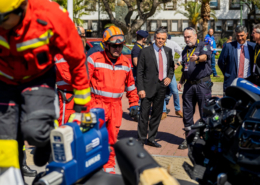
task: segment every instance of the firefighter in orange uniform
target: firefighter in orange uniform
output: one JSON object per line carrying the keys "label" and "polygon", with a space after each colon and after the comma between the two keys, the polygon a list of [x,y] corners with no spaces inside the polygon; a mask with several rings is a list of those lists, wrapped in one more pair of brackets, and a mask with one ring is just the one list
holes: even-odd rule
{"label": "firefighter in orange uniform", "polygon": [[[91,98],[89,83],[85,64],[86,58],[81,41],[74,24],[70,19],[67,12],[56,3],[46,0],[1,0],[0,7],[0,84],[1,88],[0,95],[0,153],[4,158],[0,158],[0,167],[9,165],[19,169],[23,158],[23,144],[26,139],[30,145],[36,146],[34,157],[34,163],[38,166],[44,166],[49,159],[51,151],[50,144],[50,132],[54,127],[54,121],[57,117],[54,104],[56,76],[53,58],[57,53],[61,53],[68,63],[71,76],[72,90],[74,93],[74,100],[76,107],[84,106],[90,102]],[[11,157],[9,154],[17,155],[16,146],[18,146],[20,166],[18,160],[11,160],[13,164],[5,164],[7,160],[5,157],[9,157],[15,159],[15,156]],[[15,151],[10,152],[11,149]]]}
{"label": "firefighter in orange uniform", "polygon": [[[69,118],[71,114],[75,113],[74,107],[74,103],[73,99],[74,97],[73,88],[71,84],[71,75],[69,70],[69,66],[67,62],[63,57],[61,54],[57,54],[54,58],[56,66],[56,83],[58,92],[59,100],[60,112],[58,120],[59,125],[62,125],[68,122]],[[85,32],[84,28],[77,26],[78,33],[81,37],[82,42],[84,47],[85,47],[86,43],[85,39]],[[91,108],[89,104],[88,105],[86,112],[87,111]],[[87,68],[87,61],[85,64]]]}
{"label": "firefighter in orange uniform", "polygon": [[108,163],[104,165],[104,171],[111,173],[115,173],[115,154],[113,146],[117,140],[117,137],[121,123],[122,119],[122,105],[121,100],[125,90],[126,90],[126,95],[129,100],[130,109],[138,109],[138,103],[139,99],[135,85],[130,63],[128,59],[122,54],[123,43],[125,42],[124,34],[120,28],[114,26],[110,26],[103,34],[103,41],[105,44],[105,50],[103,51],[94,53],[87,58],[91,88],[91,94],[94,107],[105,108],[105,116],[109,137],[109,143],[111,146],[111,151]]}

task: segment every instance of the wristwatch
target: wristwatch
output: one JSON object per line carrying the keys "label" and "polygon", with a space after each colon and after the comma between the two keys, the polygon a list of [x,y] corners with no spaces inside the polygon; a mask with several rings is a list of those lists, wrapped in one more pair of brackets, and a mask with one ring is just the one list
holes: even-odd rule
{"label": "wristwatch", "polygon": [[199,62],[200,57],[198,56],[197,62],[198,61]]}

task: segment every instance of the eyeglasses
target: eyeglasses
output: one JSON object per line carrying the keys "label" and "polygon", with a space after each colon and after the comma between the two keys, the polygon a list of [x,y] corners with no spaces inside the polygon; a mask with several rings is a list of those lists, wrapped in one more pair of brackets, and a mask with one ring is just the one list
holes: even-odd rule
{"label": "eyeglasses", "polygon": [[123,46],[123,44],[111,44],[110,46],[115,49],[116,48],[122,48]]}
{"label": "eyeglasses", "polygon": [[122,35],[115,35],[117,36],[113,36],[109,39],[109,43],[116,44],[116,43],[119,44],[124,42],[125,41],[125,37]]}

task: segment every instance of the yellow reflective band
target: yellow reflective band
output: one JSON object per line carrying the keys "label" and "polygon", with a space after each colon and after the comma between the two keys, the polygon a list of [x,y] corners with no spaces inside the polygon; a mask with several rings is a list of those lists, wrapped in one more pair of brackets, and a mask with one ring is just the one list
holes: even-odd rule
{"label": "yellow reflective band", "polygon": [[23,42],[24,43],[20,43],[16,45],[17,49],[18,53],[19,52],[29,49],[37,48],[41,46],[49,44],[49,39],[53,36],[53,32],[50,30],[47,31],[38,38],[37,38]]}
{"label": "yellow reflective band", "polygon": [[54,127],[55,129],[59,127],[59,123],[58,120],[55,119],[54,122]]}
{"label": "yellow reflective band", "polygon": [[256,61],[260,52],[260,48],[257,54],[255,49],[254,60],[254,64],[256,64]]}
{"label": "yellow reflective band", "polygon": [[75,104],[82,105],[84,105],[88,103],[89,101],[90,103],[91,97],[91,90],[90,88],[86,88],[88,89],[78,90],[74,89],[74,100]]}
{"label": "yellow reflective band", "polygon": [[102,42],[100,42],[100,45],[103,50],[105,50],[103,46]]}
{"label": "yellow reflective band", "polygon": [[6,42],[6,38],[5,40],[1,35],[0,37],[0,45],[1,45],[6,48],[9,49],[10,49],[10,47],[7,41]]}
{"label": "yellow reflective band", "polygon": [[68,120],[69,123],[73,122],[75,117],[77,116],[75,114],[71,114]]}
{"label": "yellow reflective band", "polygon": [[26,149],[24,144],[23,149],[24,152]]}
{"label": "yellow reflective band", "polygon": [[6,168],[13,167],[19,169],[20,167],[19,168],[18,151],[18,142],[15,140],[0,140],[0,168]]}
{"label": "yellow reflective band", "polygon": [[30,78],[30,76],[26,76],[22,78],[24,79],[22,80],[25,80],[29,78]]}

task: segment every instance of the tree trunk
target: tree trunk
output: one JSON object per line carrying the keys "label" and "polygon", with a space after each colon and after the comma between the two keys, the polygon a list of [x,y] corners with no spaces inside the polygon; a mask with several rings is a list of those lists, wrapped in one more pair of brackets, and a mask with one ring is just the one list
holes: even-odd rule
{"label": "tree trunk", "polygon": [[206,20],[204,19],[202,24],[202,28],[203,38],[202,37],[203,41],[206,36],[208,32],[208,20]]}
{"label": "tree trunk", "polygon": [[125,32],[126,38],[126,42],[127,44],[131,44],[132,42],[132,35],[131,30],[128,30],[126,34]]}
{"label": "tree trunk", "polygon": [[201,11],[201,17],[203,20],[202,28],[203,38],[204,39],[207,34],[208,30],[208,21],[210,20],[210,16],[211,8],[210,10],[209,0],[208,1],[206,0],[202,0]]}

